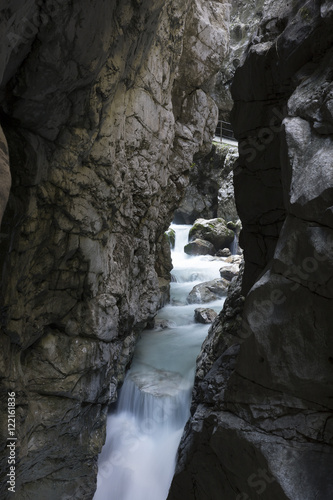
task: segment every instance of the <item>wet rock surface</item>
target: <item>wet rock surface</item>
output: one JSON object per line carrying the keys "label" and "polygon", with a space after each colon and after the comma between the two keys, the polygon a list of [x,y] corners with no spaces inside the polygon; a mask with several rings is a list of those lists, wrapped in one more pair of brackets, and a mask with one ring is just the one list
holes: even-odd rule
{"label": "wet rock surface", "polygon": [[189,238],[190,242],[196,239],[202,239],[207,241],[214,245],[214,246],[217,251],[224,248],[230,246],[234,239],[234,232],[228,228],[225,220],[221,218],[210,219],[208,220],[200,218],[196,220],[189,233]]}
{"label": "wet rock surface", "polygon": [[230,264],[223,266],[220,270],[220,276],[228,281],[230,281],[238,275],[239,271],[239,265],[235,264]]}
{"label": "wet rock surface", "polygon": [[[202,89],[204,82],[216,72],[226,52],[228,39],[224,3],[179,0],[134,2],[124,1],[41,2],[17,0],[2,8],[3,24],[0,48],[0,86],[1,122],[8,144],[12,181],[12,189],[1,226],[1,345],[0,368],[4,388],[1,412],[5,412],[7,389],[16,392],[18,453],[17,498],[91,499],[95,488],[97,456],[104,441],[107,404],[116,399],[117,388],[132,357],[137,335],[151,319],[167,293],[169,270],[163,237],[185,188],[194,153],[208,154],[217,119],[217,108],[210,96]],[[9,186],[8,161],[5,142],[0,136],[0,211],[4,208]],[[0,496],[6,498],[7,491],[3,480]]]}
{"label": "wet rock surface", "polygon": [[213,309],[207,308],[196,308],[194,312],[194,317],[196,322],[205,324],[209,324],[213,322],[217,315],[217,314]]}
{"label": "wet rock surface", "polygon": [[211,256],[215,255],[216,251],[216,250],[213,244],[208,241],[201,239],[196,238],[185,246],[184,248],[184,252],[189,255],[211,255]]}
{"label": "wet rock surface", "polygon": [[192,304],[199,303],[205,303],[217,300],[221,297],[225,296],[229,287],[229,283],[226,279],[220,278],[208,282],[204,282],[199,284],[195,286],[189,294],[187,298],[187,303]]}
{"label": "wet rock surface", "polygon": [[242,221],[241,245],[244,249],[245,267],[243,282],[234,296],[233,280],[223,311],[211,328],[198,362],[191,418],[187,425],[180,449],[177,470],[167,499],[216,499],[311,500],[315,498],[330,500],[333,486],[331,472],[333,465],[332,426],[332,370],[333,348],[331,331],[332,317],[332,180],[331,172],[332,152],[330,102],[333,13],[328,3],[299,1],[289,4],[282,2],[266,2],[257,37],[249,48],[243,65],[236,71],[233,89],[234,100],[233,125],[239,142],[240,156],[234,177],[237,208]]}

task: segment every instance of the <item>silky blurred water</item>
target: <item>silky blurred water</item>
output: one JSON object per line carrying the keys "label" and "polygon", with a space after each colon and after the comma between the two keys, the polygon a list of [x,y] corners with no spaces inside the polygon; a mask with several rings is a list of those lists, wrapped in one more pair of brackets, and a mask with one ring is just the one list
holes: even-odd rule
{"label": "silky blurred water", "polygon": [[[106,443],[99,458],[98,482],[94,500],[166,500],[175,468],[177,450],[185,424],[189,416],[189,410],[195,371],[195,361],[210,326],[194,323],[194,309],[203,305],[194,304],[186,305],[186,297],[196,284],[218,278],[221,261],[208,257],[190,257],[184,254],[183,249],[188,239],[188,233],[191,226],[179,225],[171,225],[176,233],[176,243],[172,254],[173,268],[172,275],[176,281],[171,283],[171,304],[163,308],[157,315],[157,319],[168,321],[170,326],[164,329],[144,331],[137,345],[132,365],[126,376],[116,408],[108,417]],[[223,307],[224,299],[204,305],[213,308],[218,312]]]}

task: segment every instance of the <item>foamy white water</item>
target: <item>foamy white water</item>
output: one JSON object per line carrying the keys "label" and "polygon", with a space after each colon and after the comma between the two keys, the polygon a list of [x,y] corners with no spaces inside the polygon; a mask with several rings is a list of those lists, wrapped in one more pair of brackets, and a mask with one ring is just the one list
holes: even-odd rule
{"label": "foamy white water", "polygon": [[[98,482],[94,500],[166,500],[174,472],[177,450],[185,424],[189,416],[189,410],[195,370],[195,361],[210,326],[194,323],[194,310],[199,304],[186,305],[186,297],[196,284],[219,277],[221,262],[209,257],[190,257],[184,254],[183,249],[187,242],[190,226],[180,225],[171,225],[176,232],[176,244],[172,254],[174,268],[172,273],[177,282],[171,283],[171,305],[166,306],[158,313],[157,318],[170,321],[170,329],[144,331],[137,345],[132,365],[126,376],[115,411],[108,416],[106,443],[99,458]],[[205,305],[219,311],[223,307],[224,299]]]}

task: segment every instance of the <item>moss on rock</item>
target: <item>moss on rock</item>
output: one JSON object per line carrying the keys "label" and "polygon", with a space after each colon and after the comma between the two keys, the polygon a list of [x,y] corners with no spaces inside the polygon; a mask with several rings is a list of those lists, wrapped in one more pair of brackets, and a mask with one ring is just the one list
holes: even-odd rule
{"label": "moss on rock", "polygon": [[207,220],[203,219],[197,219],[197,220],[191,229],[189,233],[189,240],[192,241],[196,239],[199,239],[207,241],[213,244],[217,251],[218,250],[227,247],[231,245],[234,239],[234,231],[228,228],[225,220],[221,218],[214,219]]}

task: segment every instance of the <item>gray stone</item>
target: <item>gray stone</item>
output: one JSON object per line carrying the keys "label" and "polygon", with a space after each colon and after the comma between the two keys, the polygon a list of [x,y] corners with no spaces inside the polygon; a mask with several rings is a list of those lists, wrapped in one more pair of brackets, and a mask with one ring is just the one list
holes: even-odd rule
{"label": "gray stone", "polygon": [[191,242],[195,239],[203,239],[212,243],[217,250],[230,246],[234,239],[234,232],[227,228],[226,221],[220,218],[215,219],[206,220],[204,219],[197,219],[194,224],[189,233],[189,238]]}
{"label": "gray stone", "polygon": [[187,303],[192,304],[198,303],[198,304],[210,302],[218,299],[224,296],[226,296],[229,285],[228,281],[222,278],[202,283],[195,286],[190,293],[187,298]]}
{"label": "gray stone", "polygon": [[225,171],[229,172],[228,175],[224,175],[221,181],[218,193],[218,200],[217,217],[225,219],[227,221],[231,221],[236,222],[239,218],[235,202],[234,189],[233,177],[234,175],[233,171],[236,165],[236,162],[238,158],[238,150],[235,148],[230,148],[226,156],[225,163]]}
{"label": "gray stone", "polygon": [[[2,28],[0,36],[0,91],[1,119],[8,144],[13,179],[10,199],[2,221],[0,264],[2,285],[0,370],[4,385],[15,391],[18,416],[17,498],[72,498],[91,500],[95,488],[97,459],[104,440],[107,405],[116,400],[118,387],[131,360],[138,334],[154,317],[158,308],[167,301],[170,276],[170,248],[163,236],[183,195],[194,154],[208,155],[218,116],[217,105],[202,88],[205,81],[216,73],[228,49],[228,35],[224,5],[216,2],[168,0],[149,2],[114,1],[48,2],[16,0],[2,9]],[[6,204],[10,182],[7,151],[2,138],[0,165],[0,214]],[[6,499],[6,480],[1,477],[0,497]],[[3,412],[7,406],[4,392],[0,405]],[[8,460],[4,447],[1,460]]]}
{"label": "gray stone", "polygon": [[231,256],[231,252],[229,248],[222,248],[224,249],[217,250],[219,251],[215,254],[219,257],[229,257]]}
{"label": "gray stone", "polygon": [[232,172],[237,156],[237,148],[223,144],[220,145],[214,144],[210,153],[203,157],[195,156],[194,160],[189,173],[189,183],[185,191],[184,196],[174,216],[174,220],[180,223],[193,224],[197,218],[213,219],[211,218],[221,217],[227,220],[237,220],[238,217],[235,205],[233,183],[233,176]]}
{"label": "gray stone", "polygon": [[203,240],[199,238],[195,239],[189,243],[184,247],[184,252],[189,255],[211,255],[213,256],[215,254],[216,250],[213,244],[208,241]]}
{"label": "gray stone", "polygon": [[209,324],[213,322],[217,316],[217,312],[212,309],[208,308],[196,308],[194,312],[194,318],[196,322],[205,324]]}
{"label": "gray stone", "polygon": [[170,228],[169,229],[165,234],[167,238],[171,249],[173,249],[175,246],[175,239],[176,237],[174,229]]}
{"label": "gray stone", "polygon": [[[231,94],[231,87],[235,72],[239,66],[243,64],[247,48],[254,38],[258,30],[258,25],[263,13],[264,0],[234,0],[226,4],[230,21],[229,25],[230,41],[230,49],[227,55],[224,59],[218,72],[207,82],[205,87],[213,97],[219,108],[219,113],[220,119],[230,122],[230,113],[233,107],[234,102]],[[273,21],[277,22],[279,16],[272,16]]]}
{"label": "gray stone", "polygon": [[172,234],[163,233],[159,238],[157,242],[156,249],[157,254],[155,264],[155,270],[158,276],[159,288],[160,294],[159,307],[162,307],[167,304],[170,300],[170,293],[171,271],[173,267],[172,265],[171,254],[170,241],[172,241]]}
{"label": "gray stone", "polygon": [[232,281],[232,279],[238,275],[239,271],[239,265],[235,264],[225,264],[220,270],[220,276],[228,281]]}
{"label": "gray stone", "polygon": [[194,498],[198,500],[227,498],[275,500],[331,499],[333,484],[331,471],[333,466],[332,429],[332,366],[333,362],[332,317],[333,241],[332,226],[332,140],[329,134],[333,125],[331,110],[333,21],[331,5],[327,2],[311,2],[287,3],[281,0],[265,2],[260,27],[236,73],[232,90],[235,101],[232,119],[239,146],[240,157],[234,172],[236,202],[243,228],[240,238],[245,258],[245,269],[242,287],[243,302],[233,294],[238,279],[231,281],[229,296],[235,298],[235,307],[231,309],[228,296],[221,314],[210,330],[198,359],[191,413],[179,450],[177,470],[167,500]]}

